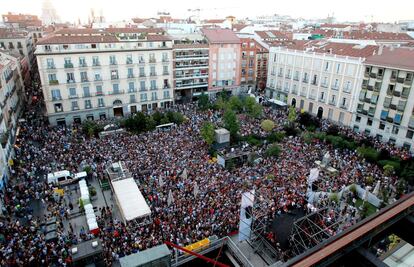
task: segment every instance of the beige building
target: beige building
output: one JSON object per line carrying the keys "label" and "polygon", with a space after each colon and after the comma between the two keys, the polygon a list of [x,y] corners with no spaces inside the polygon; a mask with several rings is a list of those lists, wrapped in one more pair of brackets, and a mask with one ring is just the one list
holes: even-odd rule
{"label": "beige building", "polygon": [[356,106],[356,99],[361,87],[363,74],[363,66],[364,56],[371,55],[375,52],[376,46],[362,46],[351,44],[347,44],[310,41],[299,48],[294,49],[278,47],[271,47],[269,53],[269,61],[266,94],[269,97],[297,107],[321,118],[325,118],[337,123],[349,126],[351,124],[353,112]]}
{"label": "beige building", "polygon": [[126,115],[140,111],[144,111],[167,107],[173,102],[172,79],[172,39],[161,29],[115,28],[109,28],[105,30],[89,29],[62,29],[38,41],[35,53],[37,57],[38,66],[47,110],[47,115],[51,124],[70,124],[74,122],[79,123],[86,119],[95,119]]}

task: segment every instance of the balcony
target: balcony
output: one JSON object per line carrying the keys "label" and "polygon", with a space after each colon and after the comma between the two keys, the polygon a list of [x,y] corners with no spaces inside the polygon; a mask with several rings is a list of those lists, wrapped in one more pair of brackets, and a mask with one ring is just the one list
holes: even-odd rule
{"label": "balcony", "polygon": [[143,87],[140,88],[141,93],[143,91],[147,91],[147,88]]}
{"label": "balcony", "polygon": [[344,105],[342,104],[341,103],[340,108],[347,110],[348,109],[348,105]]}
{"label": "balcony", "polygon": [[162,61],[163,62],[165,63],[169,62],[169,59],[167,58],[163,58]]}
{"label": "balcony", "polygon": [[370,77],[370,73],[369,72],[365,72],[364,75],[365,78],[369,78]]}
{"label": "balcony", "polygon": [[305,78],[301,81],[304,83],[308,83],[310,81],[306,78]]}
{"label": "balcony", "polygon": [[299,77],[295,76],[293,79],[293,80],[298,81],[299,81]]}
{"label": "balcony", "polygon": [[135,88],[129,88],[128,91],[128,93],[132,93],[137,92],[137,89]]}
{"label": "balcony", "polygon": [[286,75],[285,78],[290,79],[291,79],[291,75]]}
{"label": "balcony", "polygon": [[399,97],[401,96],[401,92],[395,91],[393,93],[394,96]]}
{"label": "balcony", "polygon": [[367,88],[368,91],[373,91],[374,87],[372,85],[368,85]]}
{"label": "balcony", "polygon": [[69,68],[74,68],[73,63],[65,63],[64,66],[64,68],[68,69]]}
{"label": "balcony", "polygon": [[157,76],[156,72],[150,72],[150,76]]}
{"label": "balcony", "polygon": [[142,64],[140,65],[145,64],[145,60],[139,60],[138,64]]}
{"label": "balcony", "polygon": [[88,65],[84,62],[85,63],[79,63],[79,68],[86,68],[87,66]]}
{"label": "balcony", "polygon": [[68,98],[71,99],[78,98],[78,95],[76,94],[74,95],[69,95]]}
{"label": "balcony", "polygon": [[56,66],[53,64],[48,64],[47,67],[47,69],[52,70],[52,69],[56,69]]}
{"label": "balcony", "polygon": [[88,98],[92,96],[90,93],[85,93],[84,95],[83,93],[83,98]]}
{"label": "balcony", "polygon": [[58,85],[59,83],[59,81],[57,80],[50,80],[49,83],[49,85]]}
{"label": "balcony", "polygon": [[369,77],[372,78],[377,78],[377,73],[370,73]]}
{"label": "balcony", "polygon": [[321,87],[326,88],[328,88],[328,84],[327,83],[323,83],[322,82]]}
{"label": "balcony", "polygon": [[102,77],[95,77],[94,81],[97,82],[102,81]]}
{"label": "balcony", "polygon": [[159,89],[156,87],[151,86],[150,89],[150,90],[154,91]]}
{"label": "balcony", "polygon": [[95,96],[102,96],[105,94],[101,91],[97,91],[95,94]]}
{"label": "balcony", "polygon": [[111,80],[118,80],[119,78],[119,76],[117,75],[112,75],[111,78]]}
{"label": "balcony", "polygon": [[115,61],[111,61],[110,64],[111,65],[113,66],[117,65],[117,62]]}
{"label": "balcony", "polygon": [[62,97],[60,96],[52,96],[52,101],[58,101],[62,100]]}
{"label": "balcony", "polygon": [[283,77],[283,73],[278,73],[278,77]]}
{"label": "balcony", "polygon": [[167,72],[163,72],[163,75],[169,75],[169,74],[168,70]]}
{"label": "balcony", "polygon": [[135,78],[134,74],[128,74],[127,77],[128,79]]}
{"label": "balcony", "polygon": [[405,82],[405,78],[399,77],[397,79],[397,83],[404,83]]}
{"label": "balcony", "polygon": [[332,85],[331,89],[334,90],[339,90],[339,86],[335,85]]}
{"label": "balcony", "polygon": [[411,86],[412,82],[412,80],[410,79],[406,79],[404,82],[404,86]]}
{"label": "balcony", "polygon": [[389,107],[390,109],[395,110],[397,109],[397,105],[395,104],[390,104]]}
{"label": "balcony", "polygon": [[101,66],[100,62],[93,62],[92,66],[95,67],[100,67]]}
{"label": "balcony", "polygon": [[139,77],[145,77],[146,76],[145,73],[139,73]]}
{"label": "balcony", "polygon": [[168,84],[164,84],[163,90],[164,89],[169,89],[170,87],[170,85]]}
{"label": "balcony", "polygon": [[75,80],[67,80],[67,83],[70,84],[75,83]]}
{"label": "balcony", "polygon": [[127,59],[126,62],[127,65],[129,65],[133,64],[133,60],[131,59]]}
{"label": "balcony", "polygon": [[89,79],[87,78],[81,78],[81,83],[88,83],[89,81]]}
{"label": "balcony", "polygon": [[114,90],[116,91],[112,91],[107,94],[111,95],[115,95],[124,94],[124,90]]}
{"label": "balcony", "polygon": [[149,63],[156,63],[156,59],[154,58],[150,58],[149,61]]}

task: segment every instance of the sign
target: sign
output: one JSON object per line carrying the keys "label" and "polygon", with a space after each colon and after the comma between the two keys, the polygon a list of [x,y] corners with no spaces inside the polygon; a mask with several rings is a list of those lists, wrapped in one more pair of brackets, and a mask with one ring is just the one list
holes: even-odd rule
{"label": "sign", "polygon": [[14,163],[13,159],[9,159],[8,162],[9,166],[13,166],[14,164]]}

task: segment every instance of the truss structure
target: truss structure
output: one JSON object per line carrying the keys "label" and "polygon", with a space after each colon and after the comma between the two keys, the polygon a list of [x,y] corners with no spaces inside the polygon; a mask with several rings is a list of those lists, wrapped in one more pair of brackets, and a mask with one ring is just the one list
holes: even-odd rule
{"label": "truss structure", "polygon": [[261,189],[256,189],[252,212],[252,217],[251,234],[249,242],[254,249],[254,252],[260,254],[265,261],[270,265],[276,262],[281,258],[279,254],[271,244],[269,244],[265,237],[266,234],[271,226],[271,221],[268,219],[272,217],[271,200],[265,197],[267,194],[259,190]]}
{"label": "truss structure", "polygon": [[343,230],[346,222],[345,218],[333,209],[326,207],[314,213],[309,214],[298,220],[294,222],[290,239],[290,244],[295,255],[298,255],[311,248],[319,244]]}

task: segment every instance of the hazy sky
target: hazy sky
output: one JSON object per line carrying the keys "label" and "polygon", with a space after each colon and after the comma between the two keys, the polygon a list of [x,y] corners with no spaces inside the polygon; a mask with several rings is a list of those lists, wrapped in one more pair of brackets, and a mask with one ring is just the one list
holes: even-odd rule
{"label": "hazy sky", "polygon": [[[191,14],[187,10],[191,8],[202,8],[201,17],[207,17],[216,18],[231,15],[242,18],[260,15],[280,14],[308,18],[321,18],[333,13],[339,21],[377,21],[392,22],[400,20],[414,20],[414,0],[282,0],[256,0],[252,1],[240,0],[161,0],[51,0],[61,18],[66,21],[75,22],[79,17],[82,21],[86,21],[92,7],[102,11],[107,20],[120,20],[135,17],[155,17],[158,11],[169,11],[173,17],[186,18]],[[29,13],[41,15],[41,7],[44,0],[0,0],[0,13],[3,14],[9,11],[17,13]]]}

